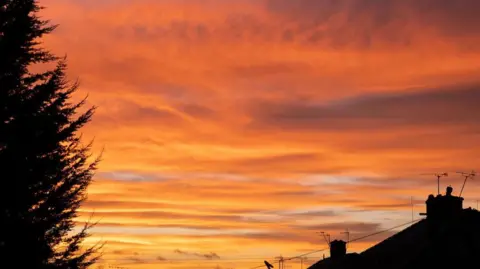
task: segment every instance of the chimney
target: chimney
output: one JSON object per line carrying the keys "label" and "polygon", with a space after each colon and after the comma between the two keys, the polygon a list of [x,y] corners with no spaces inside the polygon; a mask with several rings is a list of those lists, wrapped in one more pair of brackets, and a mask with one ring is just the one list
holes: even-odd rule
{"label": "chimney", "polygon": [[440,194],[435,197],[432,193],[428,198],[426,202],[427,212],[427,219],[436,220],[442,220],[453,219],[457,217],[462,211],[463,207],[463,197],[452,196],[453,188],[449,185],[446,190],[445,196]]}
{"label": "chimney", "polygon": [[335,240],[330,243],[330,255],[331,259],[340,259],[346,255],[346,242],[342,240]]}

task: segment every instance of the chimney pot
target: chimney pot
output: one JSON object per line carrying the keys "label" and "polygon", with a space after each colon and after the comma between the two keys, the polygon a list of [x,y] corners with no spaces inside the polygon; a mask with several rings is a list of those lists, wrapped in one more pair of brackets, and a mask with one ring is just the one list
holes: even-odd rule
{"label": "chimney pot", "polygon": [[342,240],[335,240],[330,243],[330,257],[333,259],[337,259],[341,258],[346,255],[346,242]]}

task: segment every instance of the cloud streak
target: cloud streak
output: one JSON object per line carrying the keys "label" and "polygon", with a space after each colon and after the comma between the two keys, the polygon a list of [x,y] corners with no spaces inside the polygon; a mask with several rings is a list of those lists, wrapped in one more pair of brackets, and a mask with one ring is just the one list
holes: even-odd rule
{"label": "cloud streak", "polygon": [[203,258],[211,260],[214,259],[220,259],[220,256],[213,252],[207,253],[202,254],[202,253],[189,252],[180,250],[175,248],[174,253],[182,255],[190,256],[194,256]]}
{"label": "cloud streak", "polygon": [[276,104],[260,103],[253,111],[254,121],[252,125],[261,127],[268,126],[289,130],[300,131],[307,129],[333,131],[372,130],[393,129],[415,127],[423,127],[432,128],[438,126],[452,127],[457,126],[467,126],[472,125],[480,115],[480,110],[475,100],[480,97],[480,85],[462,86],[445,89],[422,90],[414,92],[403,92],[369,95],[351,98],[336,100],[326,104],[311,104],[301,101]]}
{"label": "cloud streak", "polygon": [[[314,230],[321,229],[343,239],[342,230],[348,227],[359,236],[397,225],[411,218],[410,196],[414,196],[414,213],[424,212],[424,201],[428,194],[436,191],[435,178],[418,174],[475,169],[479,162],[479,95],[480,47],[478,1],[410,0],[295,0],[244,0],[238,1],[204,0],[179,1],[175,0],[67,1],[41,0],[43,17],[61,26],[44,40],[45,47],[60,55],[68,54],[70,79],[80,78],[79,99],[89,93],[89,104],[99,106],[93,121],[83,129],[85,141],[95,138],[94,152],[105,149],[102,163],[77,220],[79,227],[93,213],[100,222],[88,244],[107,241],[104,263],[128,263],[128,267],[140,269],[161,268],[176,269],[191,268],[190,260],[196,259],[205,268],[255,267],[267,257],[295,255],[321,248],[321,240],[311,235]],[[351,251],[359,251],[390,234],[386,233],[350,245]],[[466,206],[474,206],[480,189],[472,183],[465,191]],[[441,182],[441,188],[451,184],[457,192],[463,180],[452,175]],[[174,253],[176,249],[190,254]]]}

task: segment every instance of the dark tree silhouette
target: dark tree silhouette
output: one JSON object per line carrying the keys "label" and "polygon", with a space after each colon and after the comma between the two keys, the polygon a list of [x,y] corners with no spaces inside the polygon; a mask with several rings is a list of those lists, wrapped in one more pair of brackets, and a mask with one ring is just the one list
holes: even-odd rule
{"label": "dark tree silhouette", "polygon": [[[78,133],[79,129],[90,121],[94,108],[87,109],[82,114],[78,111],[86,102],[72,103],[71,96],[77,89],[77,83],[69,83],[65,77],[66,64],[64,59],[59,59],[41,47],[41,38],[56,28],[38,17],[40,7],[36,0],[0,0],[0,256],[2,264],[11,263],[17,268],[34,269],[46,269],[63,268],[67,269],[87,268],[97,260],[97,247],[82,248],[81,244],[88,235],[89,223],[80,231],[74,232],[77,210],[86,196],[86,190],[92,179],[98,160],[89,161],[90,144],[82,145]],[[54,64],[50,71],[33,72],[32,65],[48,66]]]}

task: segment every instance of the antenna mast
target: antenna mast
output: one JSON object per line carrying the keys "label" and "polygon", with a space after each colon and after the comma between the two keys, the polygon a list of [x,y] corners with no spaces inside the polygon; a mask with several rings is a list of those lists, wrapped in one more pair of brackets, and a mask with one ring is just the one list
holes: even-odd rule
{"label": "antenna mast", "polygon": [[279,257],[275,257],[278,259],[278,269],[283,269],[284,267],[284,261],[285,261],[283,256],[281,254]]}
{"label": "antenna mast", "polygon": [[308,260],[308,258],[306,257],[300,257],[301,267],[301,269],[303,269],[303,262]]}
{"label": "antenna mast", "polygon": [[350,235],[350,233],[347,227],[346,231],[341,233],[342,234],[346,234],[347,238],[347,242],[346,240],[347,244],[348,246],[348,244],[350,240],[349,241]]}
{"label": "antenna mast", "polygon": [[433,175],[437,177],[437,195],[441,194],[440,193],[440,178],[446,176],[444,177],[448,176],[448,173],[444,172],[446,173],[441,173],[425,174],[420,174],[423,175]]}
{"label": "antenna mast", "polygon": [[324,232],[320,232],[320,235],[321,233],[324,239],[328,245],[329,247],[330,245],[330,234]]}
{"label": "antenna mast", "polygon": [[411,209],[412,223],[414,220],[414,207],[413,200],[413,196],[411,196]]}
{"label": "antenna mast", "polygon": [[460,198],[462,194],[467,180],[469,179],[473,179],[475,177],[476,173],[476,172],[472,170],[472,171],[468,173],[464,172],[455,172],[461,174],[464,176],[464,180],[459,196]]}

